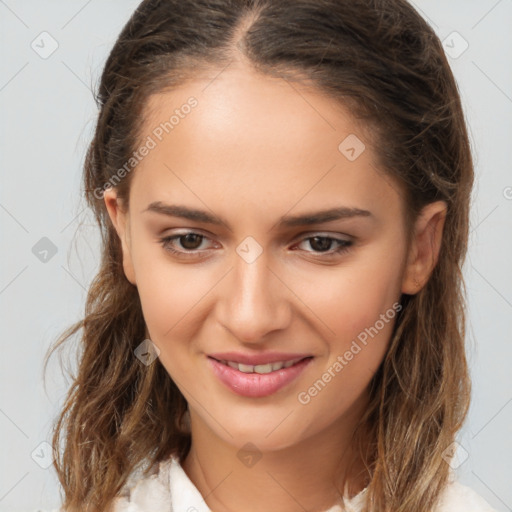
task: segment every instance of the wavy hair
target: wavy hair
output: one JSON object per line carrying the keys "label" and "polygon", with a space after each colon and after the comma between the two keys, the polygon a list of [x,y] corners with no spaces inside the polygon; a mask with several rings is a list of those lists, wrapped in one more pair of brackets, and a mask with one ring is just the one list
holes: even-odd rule
{"label": "wavy hair", "polygon": [[[95,131],[85,158],[83,178],[85,196],[101,231],[101,266],[88,291],[84,317],[60,335],[46,358],[79,332],[79,364],[64,404],[53,426],[54,465],[65,495],[63,506],[66,511],[105,511],[136,469],[141,467],[146,475],[160,461],[174,455],[183,460],[190,447],[190,434],[185,423],[187,403],[159,360],[146,367],[132,354],[147,334],[137,289],[125,278],[120,240],[107,213],[101,192],[130,158],[141,139],[140,127],[150,95],[179,86],[206,67],[221,69],[239,55],[262,73],[311,86],[346,106],[367,127],[382,171],[403,185],[408,237],[422,207],[438,199],[447,202],[447,212],[439,259],[429,279],[418,294],[401,296],[403,309],[397,319],[388,350],[371,383],[370,404],[361,421],[360,449],[370,474],[365,511],[426,512],[433,508],[448,480],[450,470],[444,456],[468,413],[471,389],[465,351],[465,289],[462,270],[467,248],[470,196],[474,178],[470,145],[458,88],[437,35],[406,0],[143,0],[123,29],[106,61],[95,97],[99,110]],[[114,185],[120,198],[127,203],[132,173]]]}

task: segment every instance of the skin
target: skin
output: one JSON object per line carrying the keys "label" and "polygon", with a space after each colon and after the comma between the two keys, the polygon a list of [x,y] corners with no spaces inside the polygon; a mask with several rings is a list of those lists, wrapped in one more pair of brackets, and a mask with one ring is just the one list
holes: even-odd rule
{"label": "skin", "polygon": [[[368,385],[388,348],[394,320],[389,321],[308,404],[302,405],[296,397],[319,379],[365,328],[369,328],[405,294],[416,294],[429,278],[438,258],[447,205],[441,202],[429,204],[417,220],[411,244],[406,243],[403,204],[399,185],[376,168],[376,155],[349,112],[312,88],[260,75],[245,64],[235,62],[219,75],[219,70],[150,99],[142,132],[144,138],[193,94],[199,103],[138,165],[132,177],[128,209],[117,198],[115,188],[104,193],[106,208],[122,242],[125,277],[138,288],[149,337],[160,350],[160,360],[189,403],[193,446],[182,466],[214,512],[326,510],[340,499],[342,473],[351,476],[350,497],[365,486],[362,462],[351,450],[350,436],[368,401]],[[314,359],[297,379],[273,395],[261,398],[240,397],[223,385],[208,367],[206,354],[225,351],[256,353],[268,350],[312,354]],[[279,227],[278,222],[282,215],[296,215],[340,206],[357,207],[372,214],[307,226]],[[225,219],[230,228],[144,211],[153,200],[201,209]],[[174,249],[197,254],[189,258],[171,255],[161,243],[161,238],[189,230],[207,238],[172,241]],[[355,161],[350,161],[338,149],[339,144],[352,133],[366,144],[366,148]],[[255,261],[249,264],[235,250],[250,235],[263,251]],[[236,455],[250,441],[262,456],[256,464],[249,468]],[[315,235],[352,241],[347,251],[335,255],[336,241],[323,247],[310,239]]]}

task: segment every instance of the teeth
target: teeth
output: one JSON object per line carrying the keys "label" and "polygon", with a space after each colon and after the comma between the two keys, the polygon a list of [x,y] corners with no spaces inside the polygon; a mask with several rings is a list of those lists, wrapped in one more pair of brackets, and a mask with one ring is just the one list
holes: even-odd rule
{"label": "teeth", "polygon": [[258,365],[248,365],[231,361],[227,361],[223,360],[222,363],[230,367],[238,370],[244,373],[250,373],[267,374],[272,372],[277,371],[283,368],[288,368],[292,366],[302,359],[295,359],[284,362],[277,362]]}
{"label": "teeth", "polygon": [[258,373],[259,374],[267,374],[273,371],[273,366],[270,362],[269,364],[259,365],[254,366],[254,372]]}

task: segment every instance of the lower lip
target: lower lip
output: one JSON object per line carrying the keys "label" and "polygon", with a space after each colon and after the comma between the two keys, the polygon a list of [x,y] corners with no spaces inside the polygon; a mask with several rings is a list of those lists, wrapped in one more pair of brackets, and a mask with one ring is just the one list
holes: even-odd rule
{"label": "lower lip", "polygon": [[235,393],[242,396],[251,397],[263,397],[271,395],[275,393],[290,383],[301,374],[313,358],[304,359],[289,368],[284,368],[267,374],[249,373],[245,373],[224,364],[212,358],[208,357],[209,364],[212,369],[214,374],[230,389]]}

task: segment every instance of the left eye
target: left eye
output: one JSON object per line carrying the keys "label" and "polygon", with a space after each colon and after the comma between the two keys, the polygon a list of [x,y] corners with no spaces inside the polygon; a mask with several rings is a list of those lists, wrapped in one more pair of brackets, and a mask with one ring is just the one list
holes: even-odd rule
{"label": "left eye", "polygon": [[[193,232],[189,232],[161,238],[160,242],[165,250],[174,254],[186,257],[194,256],[199,254],[200,247],[202,242],[209,239],[204,235]],[[327,236],[316,236],[303,238],[298,245],[300,245],[307,242],[314,251],[305,251],[315,253],[320,255],[325,254],[328,256],[347,251],[353,242],[349,240],[335,238]],[[178,240],[182,248],[176,249],[173,243]],[[337,245],[338,248],[332,249],[332,245]]]}
{"label": "left eye", "polygon": [[[303,239],[301,243],[306,242],[315,250],[313,251],[321,254],[325,253],[332,254],[343,252],[347,250],[352,245],[352,241],[325,236],[314,236]],[[329,249],[336,243],[338,247],[334,251]]]}

